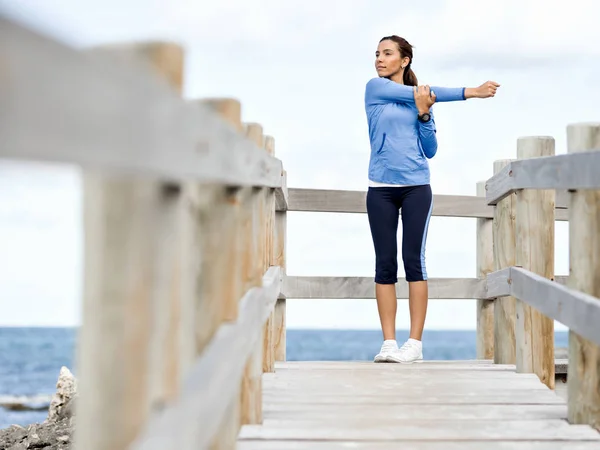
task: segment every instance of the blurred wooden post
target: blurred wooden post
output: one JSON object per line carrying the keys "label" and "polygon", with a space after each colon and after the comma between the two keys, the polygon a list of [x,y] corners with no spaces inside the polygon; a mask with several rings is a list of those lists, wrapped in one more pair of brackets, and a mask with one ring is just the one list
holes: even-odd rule
{"label": "blurred wooden post", "polygon": [[[478,299],[476,306],[477,331],[476,350],[476,355],[477,359],[493,359],[494,355],[494,300]],[[484,278],[490,273],[494,271],[493,236],[493,219],[479,218],[477,220],[476,237],[477,245],[476,250],[477,278]],[[481,181],[477,183],[477,196],[481,197],[485,197],[485,181]]]}
{"label": "blurred wooden post", "polygon": [[[286,361],[286,299],[280,297],[275,305],[273,317],[273,329],[274,355],[275,361]],[[273,248],[272,265],[281,267],[284,276],[285,276],[286,260],[287,220],[287,211],[276,211],[273,238]],[[282,174],[282,188],[287,188],[287,174],[285,169]]]}
{"label": "blurred wooden post", "polygon": [[[600,190],[580,190],[570,192],[569,217],[570,271],[567,286],[600,299]],[[568,394],[568,422],[575,424],[587,424],[600,431],[600,347],[570,330],[569,335]],[[568,154],[588,151],[600,151],[600,123],[595,124],[576,124],[567,126],[567,142]]]}
{"label": "blurred wooden post", "polygon": [[[265,260],[264,269],[266,271],[271,265],[275,265],[273,256],[274,240],[275,214],[276,205],[275,190],[269,188],[267,193],[266,212],[267,225],[265,230],[266,234]],[[264,327],[263,354],[263,372],[274,372],[275,355],[274,354],[275,349],[274,340],[274,319],[275,313],[273,309],[270,314]],[[275,145],[274,138],[270,136],[265,136],[264,143],[264,147],[268,154],[274,155]]]}
{"label": "blurred wooden post", "polygon": [[[262,422],[262,400],[263,346],[264,336],[257,341],[254,351],[250,355],[246,365],[241,386],[241,424],[258,424]],[[253,205],[252,238],[253,256],[248,267],[250,272],[246,289],[262,285],[262,278],[265,272],[266,210],[266,188],[254,188],[250,199]],[[253,141],[260,148],[264,148],[262,127],[258,124],[252,123],[246,125],[246,136]]]}
{"label": "blurred wooden post", "polygon": [[[516,192],[516,244],[515,265],[552,280],[554,279],[555,196],[555,190],[525,189]],[[550,389],[554,389],[555,381],[554,338],[554,320],[544,315],[534,308],[517,299],[516,306],[515,336],[516,342],[516,370],[520,373],[535,373]],[[517,158],[523,159],[555,155],[555,146],[554,139],[550,137],[524,137],[517,140]]]}
{"label": "blurred wooden post", "polygon": [[[248,210],[247,199],[249,188],[240,189],[219,185],[204,186],[199,187],[204,193],[201,197],[206,204],[201,210],[201,222],[204,228],[201,296],[197,325],[197,347],[199,354],[210,341],[219,327],[224,322],[237,320],[240,302],[245,292],[246,270],[244,258],[252,257],[251,242],[246,232],[248,228]],[[211,445],[211,450],[227,450],[235,447],[239,431],[240,401],[233,401],[228,407],[228,413]],[[220,99],[203,99],[199,102],[212,109],[238,132],[243,130],[241,119],[241,104],[236,99],[222,98]]]}
{"label": "blurred wooden post", "polygon": [[[189,255],[184,249],[183,241],[189,238],[190,225],[182,209],[182,186],[165,185],[161,182],[120,175],[105,175],[86,170],[83,179],[85,273],[84,277],[83,320],[78,348],[79,384],[80,400],[77,406],[77,425],[75,433],[75,448],[89,450],[124,450],[134,439],[154,408],[159,408],[177,394],[181,378],[183,352],[181,333],[190,332],[190,327],[183,329],[180,322],[182,309],[188,310],[191,299],[182,283],[190,278],[179,272],[188,266],[182,259]],[[93,50],[123,63],[133,58],[144,62],[169,82],[174,90],[181,94],[184,55],[181,46],[165,43],[105,47]]]}
{"label": "blurred wooden post", "polygon": [[[515,194],[511,194],[496,205],[494,209],[493,228],[494,270],[504,269],[515,265]],[[511,296],[496,298],[494,306],[494,363],[499,364],[515,364],[515,298]],[[494,175],[498,172],[512,160],[499,160],[494,162]]]}

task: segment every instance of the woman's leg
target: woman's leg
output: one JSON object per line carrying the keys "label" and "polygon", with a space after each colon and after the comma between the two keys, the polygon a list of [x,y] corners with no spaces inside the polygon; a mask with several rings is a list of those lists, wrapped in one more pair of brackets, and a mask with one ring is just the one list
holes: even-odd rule
{"label": "woman's leg", "polygon": [[375,358],[375,362],[383,362],[387,360],[388,353],[397,349],[395,337],[395,331],[397,304],[396,292],[397,274],[397,232],[399,220],[399,209],[396,199],[396,188],[369,188],[367,195],[367,210],[369,223],[375,251],[376,263],[375,277],[377,306],[381,324],[384,342],[380,352]]}
{"label": "woman's leg", "polygon": [[411,320],[410,337],[399,353],[399,362],[411,362],[422,359],[422,347],[421,342],[428,304],[428,295],[427,274],[425,262],[425,251],[428,228],[433,204],[432,188],[428,185],[413,187],[406,192],[402,202],[402,223],[403,227],[402,244],[402,254],[406,277],[409,287],[409,308]]}

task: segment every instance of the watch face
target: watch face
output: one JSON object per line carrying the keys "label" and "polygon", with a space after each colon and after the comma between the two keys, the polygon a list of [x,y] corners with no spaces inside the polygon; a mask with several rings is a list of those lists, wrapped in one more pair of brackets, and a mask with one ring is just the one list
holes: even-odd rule
{"label": "watch face", "polygon": [[419,120],[423,122],[426,122],[430,120],[430,114],[426,113],[420,116],[419,115]]}

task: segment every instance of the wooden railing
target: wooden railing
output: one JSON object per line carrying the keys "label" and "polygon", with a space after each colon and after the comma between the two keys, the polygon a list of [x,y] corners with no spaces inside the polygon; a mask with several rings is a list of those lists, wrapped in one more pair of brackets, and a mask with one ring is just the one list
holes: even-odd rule
{"label": "wooden railing", "polygon": [[[494,271],[487,275],[488,295],[497,297],[495,304],[495,362],[514,363],[518,372],[535,373],[548,387],[554,388],[554,320],[569,327],[568,404],[568,422],[588,424],[600,430],[600,124],[571,124],[567,128],[567,154],[555,155],[554,139],[547,137],[520,138],[517,143],[517,161],[503,161],[495,164],[495,175],[486,183],[486,201],[495,207],[494,222]],[[569,251],[569,276],[564,286],[554,282],[554,245],[555,189],[568,189]]]}
{"label": "wooden railing", "polygon": [[274,371],[274,359],[285,359],[285,302],[278,301],[285,268],[286,184],[281,161],[274,157],[274,140],[258,124],[241,122],[240,102],[230,99],[182,100],[184,53],[180,46],[163,42],[107,47],[78,52],[0,17],[0,157],[74,164],[82,169],[84,246],[83,322],[79,333],[76,371],[80,383],[76,411],[75,448],[89,450],[234,448],[240,426],[262,421],[262,372]]}
{"label": "wooden railing", "polygon": [[[240,102],[230,99],[182,100],[184,51],[172,43],[154,43],[76,51],[0,18],[0,51],[2,66],[0,89],[0,157],[61,162],[81,166],[84,191],[85,265],[83,324],[78,345],[78,374],[81,389],[77,409],[76,448],[89,450],[234,448],[240,425],[262,422],[261,376],[274,370],[274,360],[285,360],[285,298],[375,298],[372,277],[302,277],[285,275],[286,214],[291,211],[365,213],[365,191],[287,189],[282,162],[273,156],[274,140],[257,124],[241,122]],[[477,278],[432,278],[428,288],[432,299],[477,299],[477,357],[515,365],[520,372],[535,372],[547,386],[554,386],[553,319],[571,328],[569,359],[569,420],[598,426],[600,362],[600,247],[600,179],[599,152],[579,152],[600,148],[598,126],[573,126],[568,128],[569,155],[554,156],[554,141],[549,138],[527,138],[518,140],[518,161],[495,161],[495,176],[477,185],[476,196],[434,195],[433,216],[475,218],[477,222]],[[570,277],[554,277],[554,220],[570,221]],[[401,279],[397,286],[398,298],[408,298],[407,282]]]}

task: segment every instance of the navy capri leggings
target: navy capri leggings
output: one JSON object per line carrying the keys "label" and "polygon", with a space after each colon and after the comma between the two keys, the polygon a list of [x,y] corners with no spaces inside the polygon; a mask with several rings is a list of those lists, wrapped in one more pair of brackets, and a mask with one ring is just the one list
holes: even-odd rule
{"label": "navy capri leggings", "polygon": [[367,211],[376,257],[375,282],[379,284],[393,284],[398,281],[397,242],[397,235],[400,211],[402,220],[402,256],[407,282],[427,280],[427,274],[425,264],[425,250],[427,233],[433,205],[432,188],[428,185],[424,185],[401,187],[369,187],[366,200]]}

